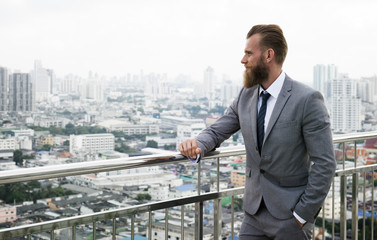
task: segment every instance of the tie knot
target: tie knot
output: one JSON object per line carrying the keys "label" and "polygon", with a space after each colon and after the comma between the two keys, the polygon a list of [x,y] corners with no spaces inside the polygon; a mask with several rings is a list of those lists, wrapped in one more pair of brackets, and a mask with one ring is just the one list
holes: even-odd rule
{"label": "tie knot", "polygon": [[271,95],[266,91],[263,91],[261,94],[262,99],[263,101],[261,102],[266,102]]}

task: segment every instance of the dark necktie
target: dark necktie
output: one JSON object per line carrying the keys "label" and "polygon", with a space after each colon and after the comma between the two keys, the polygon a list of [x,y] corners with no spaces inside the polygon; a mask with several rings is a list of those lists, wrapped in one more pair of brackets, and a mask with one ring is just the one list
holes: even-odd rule
{"label": "dark necktie", "polygon": [[267,92],[263,91],[261,94],[262,100],[262,104],[259,110],[258,116],[257,119],[257,133],[258,147],[259,153],[261,153],[262,145],[263,145],[264,133],[264,125],[266,112],[267,106],[267,101],[270,96],[271,95]]}

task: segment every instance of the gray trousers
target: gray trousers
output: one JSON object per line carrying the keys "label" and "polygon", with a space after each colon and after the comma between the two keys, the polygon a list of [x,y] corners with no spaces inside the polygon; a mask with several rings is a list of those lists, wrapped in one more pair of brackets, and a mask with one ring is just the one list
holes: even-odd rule
{"label": "gray trousers", "polygon": [[271,215],[263,203],[255,215],[251,215],[245,212],[245,216],[240,229],[239,238],[241,240],[308,240],[312,239],[313,224],[307,223],[302,227],[297,223],[295,217],[294,219],[293,213],[291,218],[282,220],[276,218]]}

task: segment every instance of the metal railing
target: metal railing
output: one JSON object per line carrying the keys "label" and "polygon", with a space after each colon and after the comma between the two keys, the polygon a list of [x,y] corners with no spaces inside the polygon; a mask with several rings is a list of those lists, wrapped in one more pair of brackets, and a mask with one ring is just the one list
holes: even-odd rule
{"label": "metal railing", "polygon": [[[197,183],[197,195],[117,209],[90,214],[19,226],[0,230],[0,239],[9,239],[22,236],[30,240],[35,233],[48,232],[50,239],[55,239],[55,231],[59,229],[71,228],[71,239],[76,239],[77,226],[85,224],[92,226],[93,239],[96,239],[96,223],[105,220],[112,222],[111,239],[117,239],[117,219],[124,217],[131,217],[131,239],[134,240],[135,215],[143,213],[148,215],[147,226],[147,235],[149,240],[154,239],[152,235],[152,212],[161,210],[165,210],[165,239],[169,239],[169,208],[181,207],[181,239],[185,239],[184,212],[184,207],[190,204],[195,204],[195,239],[203,239],[203,203],[207,201],[213,201],[215,210],[213,214],[213,239],[220,239],[221,235],[222,212],[221,200],[225,197],[231,197],[231,240],[236,234],[234,230],[234,196],[243,194],[244,187],[220,190],[220,159],[232,156],[245,155],[245,150],[243,145],[242,147],[220,148],[203,159],[216,159],[217,167],[216,192],[201,194],[200,190],[201,184],[201,163],[198,164]],[[326,207],[324,207],[321,216],[323,221],[315,227],[314,232],[317,239],[327,239],[326,234],[332,239],[357,239],[360,232],[362,239],[374,239],[374,224],[375,220],[374,197],[374,181],[371,186],[367,184],[367,177],[372,175],[372,179],[377,168],[377,164],[365,165],[358,166],[358,143],[367,139],[377,138],[377,132],[362,133],[334,136],[334,143],[342,155],[338,162],[338,166],[331,190],[331,218],[326,215]],[[2,171],[0,175],[0,184],[12,183],[94,173],[159,165],[179,163],[188,161],[181,155],[174,152],[172,155],[154,155],[139,157],[67,164],[60,168],[53,166],[16,170]],[[367,231],[366,216],[371,214],[371,231]],[[359,209],[362,209],[362,228],[359,230]],[[347,211],[351,211],[352,215],[351,222],[351,230],[347,218]],[[371,198],[371,208],[366,208],[367,195]],[[353,167],[347,167],[345,163],[353,161]],[[353,159],[349,157],[349,152],[353,150]],[[358,199],[360,190],[362,194],[362,201]],[[337,190],[337,179],[339,179],[340,186]],[[367,194],[367,189],[371,188],[371,194]],[[340,205],[339,214],[335,209]],[[364,183],[359,184],[360,177]],[[339,196],[340,204],[335,196]],[[352,177],[350,184],[347,180]],[[348,198],[350,194],[352,203]]]}

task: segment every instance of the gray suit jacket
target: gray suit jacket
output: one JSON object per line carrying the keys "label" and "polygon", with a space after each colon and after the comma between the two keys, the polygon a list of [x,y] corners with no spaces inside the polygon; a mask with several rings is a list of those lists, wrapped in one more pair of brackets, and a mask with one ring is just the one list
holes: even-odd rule
{"label": "gray suit jacket", "polygon": [[248,89],[242,89],[238,97],[227,110],[225,114],[197,137],[198,145],[203,151],[202,156],[220,146],[222,142],[240,129],[243,136],[246,148],[246,182],[243,206],[245,211],[252,215],[256,213],[263,197],[266,207],[273,216],[279,219],[286,219],[292,217],[293,211],[309,222],[313,223],[329,190],[336,166],[329,116],[321,94],[313,89],[286,76],[283,86],[274,108],[266,131],[261,156],[258,151],[256,128],[258,93],[258,85]]}

